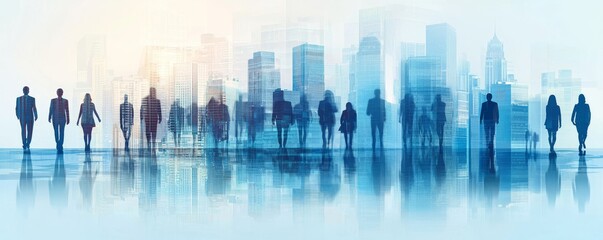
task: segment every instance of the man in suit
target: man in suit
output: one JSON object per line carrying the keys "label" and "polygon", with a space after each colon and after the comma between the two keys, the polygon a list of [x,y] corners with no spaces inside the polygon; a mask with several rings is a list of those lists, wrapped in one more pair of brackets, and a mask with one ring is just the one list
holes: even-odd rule
{"label": "man in suit", "polygon": [[124,101],[120,106],[120,128],[122,131],[125,141],[125,150],[129,152],[129,141],[131,136],[132,128],[133,124],[134,126],[134,112],[133,105],[129,102],[128,101],[128,94],[124,95]]}
{"label": "man in suit", "polygon": [[380,131],[379,132],[379,136],[381,149],[383,149],[383,135],[384,123],[386,119],[385,106],[385,101],[380,98],[380,90],[375,88],[374,93],[375,97],[369,100],[366,114],[371,117],[371,123],[372,145],[372,149],[375,150],[376,136],[376,130]]}
{"label": "man in suit", "polygon": [[29,87],[25,86],[23,89],[23,96],[16,98],[16,115],[20,122],[23,148],[25,150],[29,150],[32,136],[34,121],[36,121],[38,117],[35,101],[35,98],[29,96]]}
{"label": "man in suit", "polygon": [[68,125],[70,121],[69,114],[69,109],[68,100],[63,98],[63,91],[60,87],[56,92],[58,97],[51,100],[48,121],[53,124],[56,146],[58,152],[62,153],[63,149],[64,135],[64,131],[65,125]]}
{"label": "man in suit", "polygon": [[144,121],[145,127],[145,131],[147,142],[148,147],[152,152],[155,148],[155,143],[157,131],[157,125],[161,123],[162,119],[162,113],[160,100],[156,96],[156,89],[152,87],[150,90],[150,94],[143,99],[142,102],[141,111],[140,115],[141,121]]}
{"label": "man in suit", "polygon": [[499,121],[499,113],[498,104],[492,101],[492,94],[488,93],[486,96],[487,100],[486,102],[482,103],[480,117],[480,121],[484,126],[485,134],[487,143],[489,148],[493,149],[494,145],[493,144],[495,133],[495,128]]}

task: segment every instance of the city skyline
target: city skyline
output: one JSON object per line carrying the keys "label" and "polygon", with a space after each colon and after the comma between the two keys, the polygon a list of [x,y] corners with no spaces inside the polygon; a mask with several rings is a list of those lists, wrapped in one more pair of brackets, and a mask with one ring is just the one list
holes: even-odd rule
{"label": "city skyline", "polygon": [[[17,79],[25,78],[30,80],[19,81],[9,81],[10,93],[2,94],[7,98],[11,98],[7,102],[12,103],[14,98],[19,95],[22,85],[28,85],[32,90],[31,95],[38,99],[40,115],[44,117],[46,108],[45,107],[46,103],[51,97],[54,91],[55,86],[59,86],[59,83],[65,84],[62,86],[66,91],[65,97],[72,101],[72,108],[78,106],[84,94],[76,95],[77,90],[76,83],[81,81],[82,71],[80,67],[80,60],[76,61],[77,57],[70,60],[59,60],[65,66],[72,66],[63,68],[68,69],[72,69],[77,67],[77,71],[74,70],[71,74],[64,74],[64,70],[59,70],[60,64],[54,71],[48,71],[47,67],[42,67],[39,62],[46,58],[43,57],[34,61],[27,61],[28,53],[18,58],[25,60],[25,65],[21,60],[4,66],[16,65],[16,68],[9,69],[5,68],[0,73],[4,73],[8,76],[16,76]],[[517,42],[517,38],[509,37],[513,31],[509,31],[508,26],[505,32],[505,24],[496,21],[495,27],[490,27],[490,29],[483,31],[476,31],[470,34],[463,34],[467,32],[467,26],[459,25],[454,24],[455,18],[451,18],[435,22],[430,22],[430,24],[447,23],[456,29],[457,41],[459,46],[455,48],[457,55],[454,59],[455,62],[459,62],[468,55],[469,61],[471,64],[470,73],[478,76],[482,76],[481,79],[486,79],[486,73],[481,69],[486,69],[486,67],[478,67],[484,64],[484,61],[476,61],[473,59],[486,58],[486,54],[475,54],[475,52],[483,51],[487,45],[487,40],[470,49],[466,47],[467,42],[473,41],[466,41],[467,35],[472,36],[484,36],[489,35],[488,40],[493,36],[499,36],[500,40],[505,45],[505,59],[511,63],[508,71],[516,77],[517,81],[528,86],[532,89],[534,84],[540,86],[540,79],[530,79],[531,71],[535,71],[530,67],[525,67],[522,63],[526,62],[525,57],[518,56],[516,48],[524,48],[534,44],[534,42]],[[142,55],[125,57],[125,59],[130,59],[137,58],[136,63],[118,64],[122,61],[115,58],[117,46],[127,47],[132,45],[125,42],[115,41],[114,34],[108,33],[106,34],[100,34],[106,41],[106,51],[107,57],[101,58],[99,66],[106,69],[106,82],[111,82],[113,79],[127,76],[137,75],[141,66],[139,62]],[[391,74],[391,61],[390,56],[394,59],[401,58],[397,55],[402,51],[388,52],[385,47],[391,48],[392,43],[388,42],[398,43],[396,48],[400,47],[402,42],[411,42],[415,41],[428,45],[423,38],[417,34],[416,39],[409,38],[397,38],[397,35],[393,40],[377,39],[383,46],[380,59],[381,63],[380,71],[382,72],[380,88],[382,88],[386,98],[389,102],[395,104],[400,99],[401,93],[396,91],[388,95],[389,87],[392,83],[387,81],[392,81],[396,82],[396,78],[390,77],[394,75],[401,76],[400,70],[392,70],[396,74]],[[342,55],[341,52],[344,48],[353,47],[353,46],[360,47],[362,43],[352,41],[351,45],[341,44],[333,44],[335,37],[328,37],[329,34],[328,29],[335,29],[336,24],[319,26],[324,35],[324,66],[325,83],[326,89],[331,89],[336,81],[334,71],[335,65],[339,64],[344,62],[333,59],[338,59],[337,55]],[[577,61],[576,66],[564,65],[563,61],[556,60],[555,58],[551,58],[547,64],[550,65],[542,72],[555,72],[566,69],[572,70],[577,78],[583,79],[582,90],[586,93],[588,102],[595,103],[600,98],[594,94],[590,94],[589,91],[592,93],[598,87],[596,77],[598,76],[595,70],[580,65],[581,61]],[[280,87],[284,89],[292,89],[292,68],[282,63],[291,62],[291,52],[294,51],[293,48],[289,48],[289,44],[286,37],[283,43],[284,48],[279,46],[281,40],[274,40],[271,44],[279,47],[272,47],[286,52],[277,52],[276,55],[285,56],[290,57],[287,59],[275,59],[276,69],[280,70],[281,77],[281,82]],[[243,45],[257,45],[257,48],[251,48],[252,51],[261,51],[266,45],[263,36],[259,41],[251,40],[244,42],[239,42],[235,39],[237,34],[230,33],[215,33],[216,36],[225,38],[227,48],[232,51],[237,47]],[[249,93],[245,87],[248,80],[247,76],[236,76],[234,70],[238,67],[230,65],[239,60],[232,57],[235,53],[230,53],[226,56],[231,60],[228,60],[226,67],[221,67],[220,71],[225,72],[226,79],[239,79],[239,91]],[[34,147],[45,147],[52,146],[49,141],[40,140],[50,136],[51,129],[42,122],[38,121],[36,124],[36,130],[34,134],[34,139],[33,143]],[[295,26],[291,29],[315,29],[315,27],[300,27],[300,23],[312,22],[310,17],[306,18],[288,16],[284,21],[285,30],[290,29],[286,26]],[[177,31],[172,35],[166,35],[174,37],[177,44],[181,44],[179,48],[188,48],[198,46],[194,44],[182,44],[181,41],[188,42],[195,42],[195,39],[202,39],[204,32],[193,34],[189,38],[185,37],[178,39]],[[70,125],[68,128],[68,136],[66,145],[70,147],[75,147],[79,146],[79,130]],[[2,146],[7,147],[18,147],[19,143],[18,138],[18,133],[14,131],[14,134],[10,134],[8,138],[2,140]],[[97,104],[106,102],[108,103],[113,102],[113,100],[102,98],[100,92],[94,90],[92,98],[100,99],[95,101]],[[161,43],[159,41],[155,43],[146,43],[138,46],[155,47],[159,47],[164,46],[174,48],[169,44]],[[294,41],[299,41],[305,38],[314,38],[313,36],[307,35],[303,35],[295,37],[296,32],[283,31],[287,34],[292,34]],[[58,48],[70,53],[79,48],[78,44],[74,44],[70,47]],[[264,26],[268,26],[271,24],[279,24],[284,22],[279,20],[273,21],[268,20],[267,22],[259,25]],[[10,124],[18,125],[15,121],[3,120],[3,125],[7,126]],[[99,85],[98,80],[88,77],[88,81],[93,85]],[[393,120],[397,112],[393,110],[388,112],[389,118]],[[66,77],[67,80],[60,80],[56,77],[65,75],[78,77]],[[101,114],[111,117],[110,110],[106,111],[101,111]],[[594,134],[590,136],[596,136],[600,129],[593,127]],[[77,41],[82,39],[86,39],[89,34],[82,34]],[[357,24],[353,20],[342,21],[352,25]],[[110,125],[107,130],[97,131],[97,135],[102,131],[104,135],[108,129],[109,133],[111,128]],[[584,57],[575,52],[570,52],[568,55],[576,54],[580,59]],[[31,66],[32,73],[27,72],[25,66]],[[555,47],[552,47],[548,51],[556,54]],[[568,123],[569,116],[564,114],[564,121]],[[264,29],[259,32],[251,33],[251,35],[256,34],[264,34]],[[364,102],[355,102],[354,104],[358,106],[364,105]],[[26,10],[36,10],[35,7],[28,9],[26,5],[22,7]],[[359,10],[349,12],[357,12],[366,9],[370,9],[370,7],[357,9]],[[141,76],[146,78],[152,82],[154,78],[147,76]],[[186,28],[185,26],[178,25],[178,19],[175,19],[175,25]],[[418,24],[424,31],[427,25]],[[113,106],[99,106],[108,109],[112,109]],[[172,102],[165,102],[163,106],[167,107]],[[550,46],[558,45],[559,44],[551,41]],[[535,97],[533,90],[528,97]],[[253,57],[250,55],[246,55],[246,60]],[[1,109],[10,109],[10,106],[5,106]],[[598,115],[597,110],[593,111],[594,116]],[[323,23],[325,19],[330,19],[322,15]],[[567,54],[568,51],[559,53],[560,55]],[[54,65],[59,63],[49,62],[49,65]],[[402,59],[392,60],[395,63],[400,61]],[[149,37],[148,39],[166,39]],[[598,109],[600,106],[593,106],[593,109]],[[386,36],[395,36],[395,34],[389,35],[388,31]],[[172,77],[169,73],[166,78]],[[240,15],[232,18],[234,19],[240,17]],[[339,28],[335,31],[340,31],[343,29]],[[343,42],[351,40],[346,38]],[[233,21],[233,26],[235,26],[236,21]],[[75,37],[76,33],[70,33]],[[573,96],[576,100],[577,103],[577,96]],[[1,26],[9,29],[11,27]],[[166,41],[174,40],[168,38]],[[34,80],[36,79],[47,79],[45,80]],[[312,45],[317,43],[309,42]],[[174,99],[172,96],[167,99]],[[28,11],[23,11],[26,15]],[[182,17],[186,17],[185,12]],[[363,50],[359,48],[359,53]],[[169,69],[170,65],[165,65]],[[459,70],[455,68],[453,72]],[[286,78],[282,78],[284,76],[290,76]],[[231,104],[231,109],[235,106]],[[209,57],[216,58],[214,55]],[[73,64],[66,63],[71,61]],[[302,15],[305,13],[296,13]],[[4,42],[1,42],[4,48]],[[200,36],[195,38],[194,35]],[[166,14],[170,11],[166,10]],[[428,50],[426,54],[430,54]],[[585,58],[591,57],[587,55]],[[540,136],[544,136],[543,132]],[[425,31],[422,36],[425,36]],[[346,36],[349,34],[342,34]],[[89,76],[91,74],[85,73]],[[543,98],[547,96],[540,96]],[[72,110],[73,113],[77,112]],[[386,30],[389,28],[383,28]],[[69,79],[75,79],[70,81]],[[401,81],[399,78],[397,81]],[[114,105],[117,103],[111,103]],[[293,19],[288,19],[290,17]],[[3,90],[8,91],[8,89]]]}

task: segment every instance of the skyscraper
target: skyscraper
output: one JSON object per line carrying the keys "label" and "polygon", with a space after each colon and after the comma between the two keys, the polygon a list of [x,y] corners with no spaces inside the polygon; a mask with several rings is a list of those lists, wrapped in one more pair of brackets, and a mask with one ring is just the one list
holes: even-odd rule
{"label": "skyscraper", "polygon": [[252,104],[265,107],[267,110],[272,109],[272,94],[275,89],[280,88],[280,75],[279,70],[275,68],[275,60],[273,52],[260,51],[253,54],[253,58],[248,60],[248,101]]}
{"label": "skyscraper", "polygon": [[442,77],[447,87],[451,88],[453,92],[457,90],[457,62],[456,39],[456,31],[453,27],[446,23],[439,23],[441,24],[428,25],[426,28],[426,56],[431,57],[439,58],[443,73]]}
{"label": "skyscraper", "polygon": [[507,63],[504,56],[504,51],[502,42],[498,38],[496,33],[490,41],[489,41],[486,55],[485,78],[485,86],[487,91],[491,92],[491,85],[498,83],[502,83],[506,82],[507,78]]}
{"label": "skyscraper", "polygon": [[318,104],[322,97],[325,90],[324,75],[324,46],[305,43],[294,48],[293,49],[293,91],[296,91],[307,96],[311,107],[317,108]]}

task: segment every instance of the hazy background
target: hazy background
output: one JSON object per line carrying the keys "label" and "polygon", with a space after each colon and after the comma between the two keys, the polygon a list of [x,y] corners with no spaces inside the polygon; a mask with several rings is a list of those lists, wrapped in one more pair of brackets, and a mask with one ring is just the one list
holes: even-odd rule
{"label": "hazy background", "polygon": [[[47,121],[49,101],[58,87],[66,89],[65,98],[70,100],[73,123],[67,127],[65,147],[81,147],[81,128],[75,126],[77,107],[81,102],[81,96],[71,96],[76,80],[77,43],[86,34],[102,34],[106,36],[108,68],[116,76],[137,74],[142,47],[162,35],[170,34],[171,28],[157,24],[156,17],[177,17],[182,26],[181,38],[191,42],[198,41],[200,34],[210,33],[232,39],[234,35],[252,38],[261,24],[276,24],[300,17],[308,16],[321,18],[324,25],[325,66],[339,62],[342,49],[358,42],[357,36],[349,37],[350,30],[357,26],[359,9],[396,3],[423,7],[436,11],[441,19],[456,28],[459,60],[464,56],[471,62],[471,72],[483,79],[484,71],[483,66],[487,43],[495,32],[504,44],[506,60],[510,62],[509,71],[514,73],[519,82],[531,85],[530,96],[539,93],[540,72],[534,72],[531,66],[532,50],[536,46],[546,46],[552,49],[564,49],[544,64],[552,71],[567,68],[573,70],[575,76],[582,79],[584,91],[593,113],[593,121],[587,142],[590,148],[603,148],[601,137],[603,127],[597,126],[603,111],[600,82],[602,77],[603,29],[600,25],[603,21],[603,3],[597,1],[517,0],[495,1],[483,0],[475,1],[465,0],[379,1],[269,0],[255,1],[241,0],[199,1],[195,0],[141,1],[35,0],[0,1],[0,102],[0,113],[6,114],[0,120],[0,147],[12,148],[21,146],[19,124],[14,113],[15,98],[21,95],[21,88],[25,85],[30,86],[32,96],[36,97],[40,119],[36,122],[32,147],[55,147],[51,125]],[[568,116],[563,116],[564,126],[559,134],[563,138],[578,138]],[[237,31],[232,31],[235,25],[241,24],[237,19],[257,19],[257,21],[245,21],[246,28],[236,27]],[[326,77],[326,86],[334,86],[334,81]],[[283,86],[291,86],[291,79],[283,79]],[[543,133],[540,144],[546,141]]]}

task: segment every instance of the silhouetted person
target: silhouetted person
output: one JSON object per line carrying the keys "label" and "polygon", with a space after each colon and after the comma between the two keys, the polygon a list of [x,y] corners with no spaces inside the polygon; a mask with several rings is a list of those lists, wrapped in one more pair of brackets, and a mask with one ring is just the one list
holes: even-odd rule
{"label": "silhouetted person", "polygon": [[333,140],[333,130],[336,120],[335,114],[338,110],[335,105],[333,92],[327,89],[324,94],[324,99],[319,102],[318,110],[319,122],[321,129],[323,144],[323,148],[332,148]]}
{"label": "silhouetted person", "polygon": [[257,103],[251,103],[251,104],[248,122],[248,134],[250,141],[251,145],[254,146],[256,138],[258,132],[263,132],[264,127],[265,115],[265,108],[259,104]]}
{"label": "silhouetted person", "polygon": [[531,139],[533,147],[532,145],[532,148],[534,152],[535,152],[537,148],[537,145],[539,141],[539,134],[537,132],[533,132]]}
{"label": "silhouetted person", "polygon": [[488,148],[493,149],[494,145],[494,140],[496,124],[500,123],[499,122],[499,113],[498,104],[492,100],[492,94],[488,93],[486,96],[487,100],[486,102],[482,103],[480,115],[480,121],[484,126],[485,135]]}
{"label": "silhouetted person", "polygon": [[572,186],[573,193],[574,199],[578,206],[580,212],[584,212],[586,203],[590,200],[590,186],[588,177],[586,161],[584,156],[581,156],[579,160],[579,166],[575,176],[574,184]]}
{"label": "silhouetted person", "polygon": [[90,146],[92,130],[96,125],[94,119],[94,114],[100,123],[101,120],[97,112],[94,104],[89,93],[85,93],[84,102],[80,106],[80,108],[76,125],[79,125],[81,119],[81,126],[83,131],[84,137],[85,147],[85,151],[88,152],[90,151]]}
{"label": "silhouetted person", "polygon": [[374,93],[374,98],[370,99],[368,103],[366,115],[371,116],[371,125],[372,145],[372,149],[375,150],[376,136],[376,132],[378,129],[379,133],[380,146],[383,150],[383,133],[384,123],[386,119],[385,102],[384,100],[380,98],[380,90],[375,88]]}
{"label": "silhouetted person", "polygon": [[239,144],[242,137],[242,134],[246,120],[245,121],[247,113],[247,112],[245,108],[245,103],[244,103],[242,98],[243,98],[241,94],[238,94],[238,99],[235,103],[234,110],[235,132],[236,143]]}
{"label": "silhouetted person", "polygon": [[579,155],[585,155],[586,153],[585,149],[586,149],[585,141],[587,137],[588,128],[590,124],[591,118],[591,113],[590,108],[588,104],[586,104],[585,97],[582,93],[579,96],[578,104],[575,105],[573,110],[571,119],[572,123],[576,126],[578,134],[579,144]]}
{"label": "silhouetted person", "polygon": [[557,158],[555,154],[549,154],[549,166],[545,174],[545,187],[549,205],[550,207],[554,207],[555,203],[560,191],[561,187],[561,180],[559,172],[556,163],[556,158]]}
{"label": "silhouetted person", "polygon": [[133,128],[134,122],[134,110],[133,105],[129,102],[128,101],[128,95],[124,95],[124,101],[120,106],[120,128],[124,137],[125,143],[125,150],[129,152],[129,142]]}
{"label": "silhouetted person", "polygon": [[197,137],[199,129],[199,108],[197,103],[193,102],[190,107],[190,111],[189,114],[190,114],[187,119],[190,121],[189,124],[191,127],[191,131],[193,139],[192,144],[193,150],[197,141]]}
{"label": "silhouetted person", "polygon": [[56,145],[57,150],[60,154],[63,152],[64,132],[65,125],[68,125],[70,121],[69,114],[69,109],[68,100],[63,98],[63,90],[60,88],[56,90],[57,98],[52,99],[51,101],[48,120],[50,122],[52,122],[53,126]]}
{"label": "silhouetted person", "polygon": [[341,126],[339,130],[344,134],[345,143],[346,145],[346,149],[352,149],[354,131],[356,130],[357,124],[357,113],[355,109],[354,111],[353,105],[349,102],[347,103],[346,104],[346,108],[342,113],[340,118],[340,122]]}
{"label": "silhouetted person", "polygon": [[433,124],[431,119],[427,113],[427,108],[423,106],[422,110],[422,114],[419,118],[418,121],[418,125],[419,133],[422,139],[421,146],[425,148],[425,143],[427,139],[429,143],[430,148],[432,144],[432,124]]}
{"label": "silhouetted person", "polygon": [[286,148],[289,127],[292,125],[294,120],[292,107],[291,102],[284,100],[284,92],[280,89],[276,89],[273,94],[273,104],[272,123],[276,125],[278,138],[279,148]]}
{"label": "silhouetted person", "polygon": [[300,102],[294,106],[293,110],[298,130],[299,143],[301,148],[305,148],[309,125],[312,115],[308,101],[306,95],[302,94],[300,97]]}
{"label": "silhouetted person", "polygon": [[228,142],[229,135],[228,137],[230,117],[227,105],[217,101],[212,97],[209,102],[207,106],[207,111],[209,124],[211,128],[214,141],[217,150],[219,142],[224,141]]}
{"label": "silhouetted person", "polygon": [[180,147],[181,137],[182,130],[184,125],[184,109],[180,104],[180,103],[179,99],[176,99],[176,100],[171,106],[168,118],[168,127],[173,136],[174,144],[175,147]]}
{"label": "silhouetted person", "polygon": [[18,97],[16,100],[16,108],[15,108],[17,119],[19,120],[21,128],[22,146],[24,150],[29,150],[32,137],[34,122],[37,120],[38,116],[35,102],[35,98],[29,96],[29,87],[25,86],[23,89],[23,96]]}
{"label": "silhouetted person", "polygon": [[156,89],[152,87],[150,91],[149,95],[143,98],[141,107],[140,112],[140,119],[144,122],[147,145],[149,150],[154,151],[156,142],[157,132],[157,126],[161,123],[162,119],[162,113],[160,100],[156,97]]}
{"label": "silhouetted person", "polygon": [[434,102],[431,107],[432,112],[433,114],[436,127],[436,132],[438,136],[439,140],[439,147],[441,151],[443,144],[444,130],[444,126],[447,120],[446,117],[446,104],[441,100],[441,96],[439,93],[435,98]]}
{"label": "silhouetted person", "polygon": [[412,148],[413,127],[415,108],[415,103],[412,94],[405,94],[405,98],[401,100],[400,104],[399,117],[399,121],[402,125],[402,129],[403,143],[405,149],[407,146],[407,139],[411,143],[409,144]]}
{"label": "silhouetted person", "polygon": [[553,95],[549,95],[548,102],[546,108],[546,116],[544,125],[547,130],[548,134],[548,141],[550,148],[550,152],[551,154],[555,153],[554,146],[556,142],[558,129],[561,128],[561,113],[560,108],[557,104],[556,97]]}

